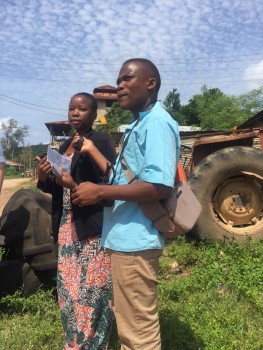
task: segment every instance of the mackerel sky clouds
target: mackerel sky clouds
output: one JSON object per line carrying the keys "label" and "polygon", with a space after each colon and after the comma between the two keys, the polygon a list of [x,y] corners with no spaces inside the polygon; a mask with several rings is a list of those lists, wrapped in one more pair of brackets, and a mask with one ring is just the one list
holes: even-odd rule
{"label": "mackerel sky clouds", "polygon": [[106,84],[115,85],[119,69],[124,60],[134,57],[143,57],[151,59],[159,68],[162,79],[162,85],[159,97],[163,101],[170,90],[176,88],[180,94],[182,103],[186,103],[195,94],[200,92],[201,85],[205,84],[209,87],[217,87],[227,94],[238,95],[263,85],[263,0],[164,0],[124,1],[110,0],[106,1],[72,0],[2,0],[0,4],[0,82],[0,120],[14,118],[21,124],[30,125],[30,135],[25,142],[30,144],[45,143],[49,140],[48,130],[43,123],[67,119],[68,100],[75,93],[82,91],[92,92],[95,87]]}

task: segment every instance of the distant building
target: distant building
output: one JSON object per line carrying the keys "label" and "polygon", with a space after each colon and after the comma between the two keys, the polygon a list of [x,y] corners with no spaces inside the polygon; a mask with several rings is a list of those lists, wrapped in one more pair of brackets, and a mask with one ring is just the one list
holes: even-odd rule
{"label": "distant building", "polygon": [[53,148],[58,149],[59,147],[66,139],[70,134],[71,127],[69,121],[60,121],[56,122],[51,122],[45,123],[45,124],[49,131],[50,135],[50,141],[49,143],[51,148]]}
{"label": "distant building", "polygon": [[113,103],[118,101],[117,94],[117,88],[109,85],[106,85],[95,88],[92,95],[96,98],[98,105],[98,113],[97,111],[98,116],[96,120],[98,122],[100,117],[105,116],[108,110],[112,107]]}
{"label": "distant building", "polygon": [[14,168],[18,171],[20,172],[24,172],[25,170],[25,165],[21,163],[15,162],[11,160],[7,160],[6,158],[5,163],[5,164],[9,165]]}

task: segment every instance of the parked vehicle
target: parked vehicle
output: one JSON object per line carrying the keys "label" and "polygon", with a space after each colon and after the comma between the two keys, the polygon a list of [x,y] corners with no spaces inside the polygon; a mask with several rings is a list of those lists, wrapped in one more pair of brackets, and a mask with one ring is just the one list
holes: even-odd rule
{"label": "parked vehicle", "polygon": [[[208,238],[213,241],[234,238],[239,241],[244,240],[248,236],[255,239],[263,239],[263,233],[263,129],[259,128],[252,129],[239,129],[223,132],[203,132],[199,131],[181,132],[181,139],[182,143],[180,160],[186,173],[189,184],[202,205],[202,212],[193,230],[194,235],[199,239]],[[118,152],[118,144],[121,137],[121,132],[112,134],[116,149]]]}
{"label": "parked vehicle", "polygon": [[263,129],[241,129],[227,132],[205,133],[195,133],[194,135],[182,136],[182,149],[181,160],[187,175],[190,186],[195,193],[202,206],[202,211],[193,231],[197,238],[202,239],[206,237],[214,241],[228,239],[244,240],[248,236],[255,239],[263,239],[263,155],[262,151],[263,145]]}

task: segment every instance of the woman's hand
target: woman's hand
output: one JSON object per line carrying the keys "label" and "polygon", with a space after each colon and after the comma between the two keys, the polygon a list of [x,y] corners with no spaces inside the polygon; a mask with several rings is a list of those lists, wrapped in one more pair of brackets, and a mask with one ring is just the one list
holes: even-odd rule
{"label": "woman's hand", "polygon": [[[92,152],[94,145],[92,141],[84,137],[83,138],[83,144],[80,151],[77,152],[84,153],[88,153]],[[73,139],[72,141],[72,145],[73,144],[79,140],[80,138],[79,134],[76,134]]]}
{"label": "woman's hand", "polygon": [[77,186],[77,185],[70,174],[66,172],[64,172],[60,169],[62,176],[55,176],[55,180],[58,185],[71,189],[72,189]]}
{"label": "woman's hand", "polygon": [[52,171],[51,165],[50,164],[47,160],[47,159],[46,155],[45,157],[41,159],[40,157],[36,157],[37,160],[39,161],[38,166],[38,178],[41,182],[45,183],[49,175]]}

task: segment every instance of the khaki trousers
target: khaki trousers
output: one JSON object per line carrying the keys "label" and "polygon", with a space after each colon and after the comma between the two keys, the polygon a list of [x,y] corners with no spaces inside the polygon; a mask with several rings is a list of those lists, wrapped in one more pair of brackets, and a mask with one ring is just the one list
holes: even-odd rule
{"label": "khaki trousers", "polygon": [[159,258],[162,254],[162,250],[148,250],[131,253],[123,253],[107,249],[108,253],[111,257],[113,288],[113,309],[117,324],[118,334],[122,344],[121,350],[161,350],[160,328],[159,323],[157,299],[157,289],[159,266]]}

